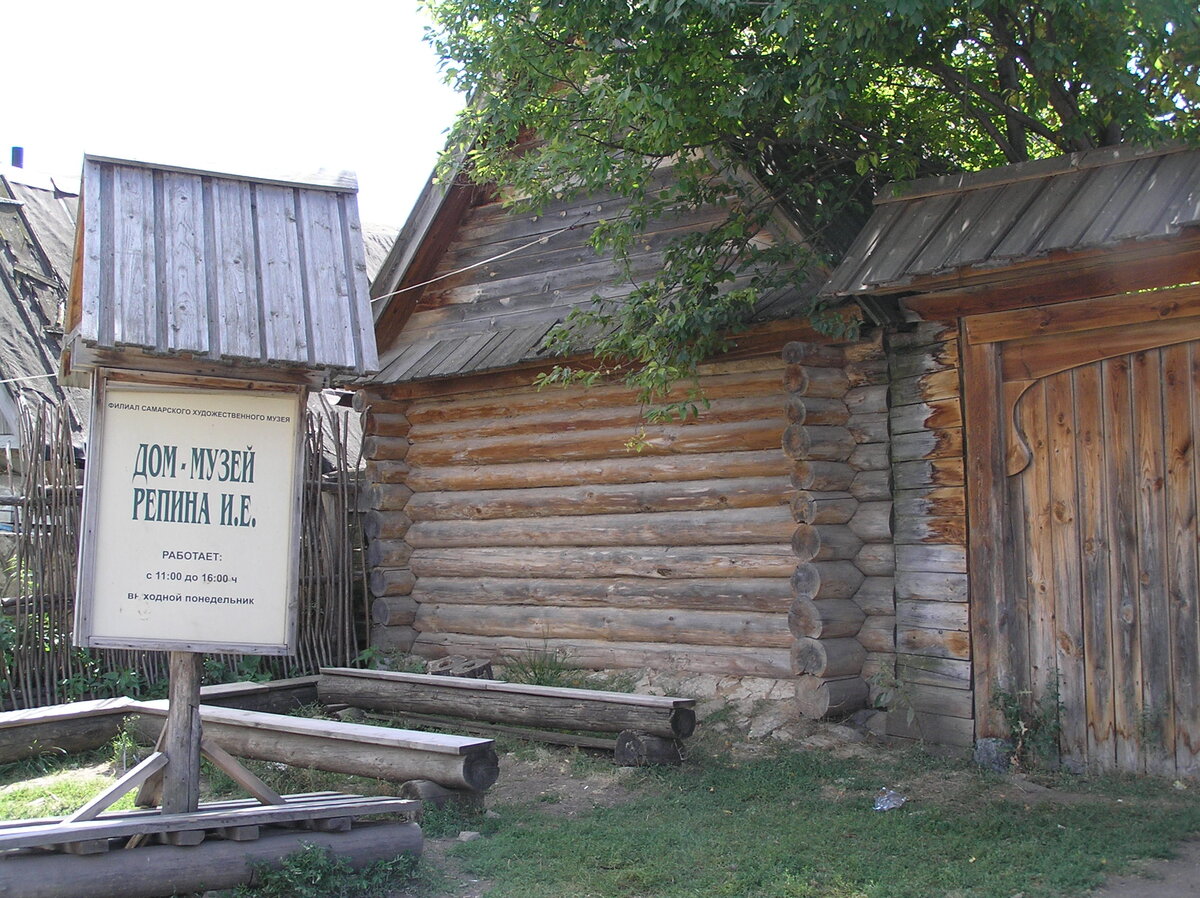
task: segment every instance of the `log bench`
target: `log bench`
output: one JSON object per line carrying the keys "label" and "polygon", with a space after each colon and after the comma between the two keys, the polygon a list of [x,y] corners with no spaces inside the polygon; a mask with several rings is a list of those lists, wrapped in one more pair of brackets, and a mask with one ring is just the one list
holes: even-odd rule
{"label": "log bench", "polygon": [[[394,781],[429,780],[449,788],[483,792],[496,782],[500,770],[492,739],[457,736],[201,705],[200,713],[204,735],[234,756]],[[137,703],[138,718],[131,724],[138,737],[152,743],[157,739],[166,717],[166,701]]]}
{"label": "log bench", "polygon": [[138,704],[131,699],[121,698],[85,701],[0,713],[0,764],[7,764],[49,752],[68,754],[95,750],[107,744],[120,732],[124,719]]}
{"label": "log bench", "polygon": [[692,735],[695,727],[694,699],[510,683],[501,681],[346,668],[321,668],[317,694],[325,705],[346,705],[371,711],[438,717],[493,724],[618,734],[614,747],[618,763],[640,764],[677,762],[681,757],[679,741]]}

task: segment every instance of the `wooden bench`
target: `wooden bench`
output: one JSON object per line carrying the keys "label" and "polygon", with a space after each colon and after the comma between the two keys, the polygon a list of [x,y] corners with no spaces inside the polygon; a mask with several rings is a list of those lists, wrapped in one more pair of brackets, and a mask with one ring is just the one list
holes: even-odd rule
{"label": "wooden bench", "polygon": [[[498,759],[491,739],[431,733],[201,705],[201,718],[204,735],[234,756],[401,782],[425,779],[449,788],[483,792],[495,783],[499,773]],[[139,716],[132,726],[142,739],[156,741],[166,716],[166,701],[135,703]]]}
{"label": "wooden bench", "polygon": [[78,702],[0,713],[0,764],[7,764],[49,752],[66,754],[95,750],[107,744],[120,732],[125,718],[138,703],[122,696],[118,698]]}

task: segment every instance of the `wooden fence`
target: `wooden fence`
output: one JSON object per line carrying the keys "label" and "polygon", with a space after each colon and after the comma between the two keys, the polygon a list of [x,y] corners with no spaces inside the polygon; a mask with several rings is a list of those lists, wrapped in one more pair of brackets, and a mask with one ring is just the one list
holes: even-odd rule
{"label": "wooden fence", "polygon": [[[80,649],[71,644],[82,492],[72,431],[63,408],[41,402],[24,405],[21,422],[20,485],[18,494],[6,500],[16,508],[15,553],[7,561],[10,586],[0,614],[0,709],[33,707],[82,699],[151,691],[167,682],[166,652]],[[310,409],[308,413],[301,540],[299,635],[296,655],[281,657],[208,656],[204,667],[209,680],[312,674],[321,666],[351,664],[361,649],[366,616],[360,532],[358,518],[359,458],[347,416]]]}

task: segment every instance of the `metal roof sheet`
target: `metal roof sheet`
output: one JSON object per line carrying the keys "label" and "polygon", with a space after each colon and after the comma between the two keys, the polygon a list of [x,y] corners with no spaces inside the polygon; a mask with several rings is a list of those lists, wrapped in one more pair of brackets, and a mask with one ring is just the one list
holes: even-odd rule
{"label": "metal roof sheet", "polygon": [[137,347],[153,355],[187,354],[254,365],[346,370],[361,373],[376,370],[377,360],[369,303],[365,254],[353,179],[344,173],[313,183],[246,177],[88,155],[83,162],[82,275],[77,335],[85,345],[99,348]]}
{"label": "metal roof sheet", "polygon": [[1200,225],[1200,151],[1179,147],[1153,149],[1117,146],[976,173],[921,181],[886,189],[876,198],[877,210],[822,290],[825,295],[849,295],[895,291],[945,275],[997,267],[1062,251],[1073,252],[1114,246],[1127,241],[1167,238],[1185,227]]}

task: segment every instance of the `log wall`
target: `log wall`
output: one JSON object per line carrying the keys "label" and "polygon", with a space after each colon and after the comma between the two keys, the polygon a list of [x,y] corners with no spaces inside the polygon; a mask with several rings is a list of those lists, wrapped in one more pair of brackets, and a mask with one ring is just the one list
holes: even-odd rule
{"label": "log wall", "polygon": [[794,531],[791,544],[797,563],[792,579],[793,595],[788,624],[794,637],[791,658],[801,713],[813,717],[842,715],[865,707],[870,696],[870,680],[893,665],[895,616],[892,535],[891,472],[889,462],[888,363],[879,334],[858,344],[835,348],[803,343],[789,343],[784,350],[789,423],[782,445],[792,464]]}
{"label": "log wall", "polygon": [[[734,676],[791,677],[794,642],[788,619],[796,604],[796,506],[801,495],[789,478],[795,464],[780,449],[783,434],[796,396],[813,396],[812,426],[801,425],[813,463],[851,469],[847,461],[862,434],[879,430],[879,412],[847,408],[848,375],[829,366],[816,370],[811,391],[783,389],[787,370],[776,354],[705,367],[700,384],[710,404],[693,420],[646,427],[640,453],[626,447],[642,426],[641,411],[632,392],[618,385],[566,390],[510,389],[391,403],[366,391],[358,400],[366,408],[364,452],[368,459],[366,530],[373,595],[374,644],[434,657],[457,653],[496,658],[533,651],[563,652],[570,663],[604,668],[643,667]],[[839,490],[804,492],[816,504],[805,520],[830,522],[828,543],[814,550],[806,570],[828,573],[855,568],[853,554],[879,531],[879,508],[846,514],[833,499],[854,496],[852,474]],[[832,582],[803,593],[807,598],[851,600],[866,576],[858,574],[849,594]],[[829,670],[850,670],[840,654]]]}
{"label": "log wall", "polygon": [[958,326],[956,322],[926,322],[889,338],[891,458],[895,494],[895,682],[886,726],[889,735],[963,747],[972,746],[974,734],[971,650],[968,610],[966,513]]}

